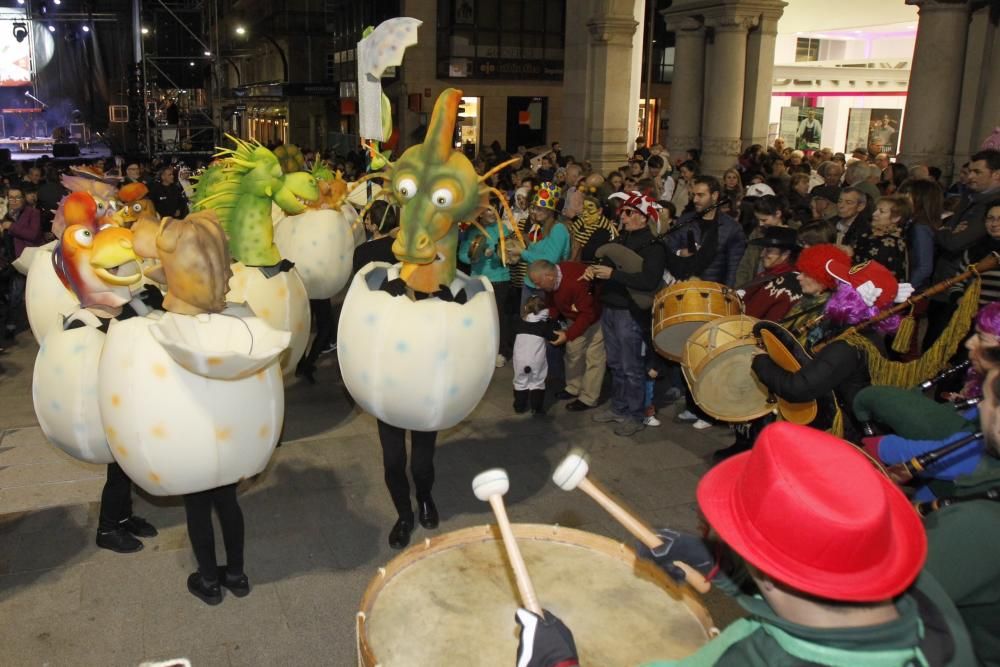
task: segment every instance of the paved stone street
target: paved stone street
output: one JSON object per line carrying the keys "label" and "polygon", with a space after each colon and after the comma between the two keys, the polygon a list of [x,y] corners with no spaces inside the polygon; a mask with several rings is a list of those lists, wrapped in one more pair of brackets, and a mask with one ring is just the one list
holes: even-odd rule
{"label": "paved stone street", "polygon": [[[196,667],[251,665],[356,665],[355,618],[364,589],[380,567],[396,555],[386,543],[395,516],[384,484],[374,419],[353,407],[338,377],[335,355],[323,356],[315,387],[296,380],[287,389],[284,441],[264,473],[241,487],[241,503],[247,522],[246,564],[254,591],[242,600],[230,595],[217,607],[208,607],[187,592],[185,580],[195,568],[180,498],[157,498],[136,492],[135,512],[149,519],[161,532],[138,554],[121,555],[96,548],[94,541],[104,468],[77,462],[47,443],[33,415],[30,387],[35,346],[26,332],[0,359],[0,615],[0,663],[6,667],[25,665],[137,665],[143,661],[187,656]],[[470,480],[479,472],[495,465],[508,469],[512,487],[505,498],[512,521],[561,524],[633,542],[616,523],[582,493],[564,493],[548,480],[554,467],[572,445],[590,451],[592,475],[632,505],[650,524],[686,528],[697,525],[694,490],[711,451],[732,441],[728,429],[717,427],[701,432],[671,423],[675,407],[661,408],[662,425],[625,440],[612,434],[610,426],[594,424],[589,414],[568,413],[557,403],[546,418],[518,417],[511,410],[511,369],[499,369],[484,400],[466,422],[438,437],[436,498],[443,525],[431,534],[418,526],[413,539],[492,521],[492,513],[471,493]],[[730,601],[713,592],[704,601],[721,628],[739,611]]]}

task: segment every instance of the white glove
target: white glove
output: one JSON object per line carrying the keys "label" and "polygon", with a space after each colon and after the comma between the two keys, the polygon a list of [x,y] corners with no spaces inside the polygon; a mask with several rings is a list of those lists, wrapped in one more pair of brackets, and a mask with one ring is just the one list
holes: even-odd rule
{"label": "white glove", "polygon": [[900,283],[897,290],[896,296],[894,300],[895,303],[902,303],[909,299],[915,291],[914,287],[909,283]]}
{"label": "white glove", "polygon": [[855,289],[868,307],[872,307],[883,291],[881,288],[876,287],[872,281],[868,281],[855,288]]}

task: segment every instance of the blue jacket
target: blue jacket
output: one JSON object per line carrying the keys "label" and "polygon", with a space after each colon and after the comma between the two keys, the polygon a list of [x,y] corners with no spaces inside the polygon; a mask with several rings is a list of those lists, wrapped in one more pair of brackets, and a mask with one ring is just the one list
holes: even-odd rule
{"label": "blue jacket", "polygon": [[909,249],[909,281],[917,292],[921,291],[929,286],[934,267],[935,248],[934,231],[930,226],[923,224],[911,223],[907,230],[906,239]]}
{"label": "blue jacket", "polygon": [[[706,281],[722,283],[730,287],[735,287],[737,270],[747,246],[747,239],[740,224],[717,209],[715,219],[707,223],[719,226],[718,250],[710,265],[701,274],[699,278]],[[690,212],[681,216],[677,224],[667,235],[667,247],[674,253],[688,247],[688,232],[692,232],[696,243],[701,244],[701,229],[699,214],[695,212]]]}
{"label": "blue jacket", "polygon": [[[498,224],[493,224],[485,227],[489,239],[481,249],[478,260],[474,262],[470,260],[469,249],[472,241],[483,235],[478,229],[474,229],[461,240],[458,253],[459,260],[471,266],[471,276],[484,276],[492,283],[496,283],[510,281],[510,273],[508,267],[504,266],[500,257],[498,246],[500,228]],[[486,247],[492,249],[493,253],[489,257],[485,256]]]}
{"label": "blue jacket", "polygon": [[[552,225],[546,237],[532,244],[524,250],[521,257],[526,266],[535,260],[544,259],[556,264],[569,259],[571,252],[571,238],[567,226],[561,223],[557,223]],[[531,288],[537,287],[526,274],[524,284]]]}

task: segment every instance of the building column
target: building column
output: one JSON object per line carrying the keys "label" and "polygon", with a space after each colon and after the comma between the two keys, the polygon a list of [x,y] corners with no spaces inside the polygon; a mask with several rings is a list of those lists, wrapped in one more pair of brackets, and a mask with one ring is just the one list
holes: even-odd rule
{"label": "building column", "polygon": [[703,23],[694,17],[666,17],[667,27],[675,31],[675,62],[670,91],[669,121],[667,145],[673,160],[679,159],[688,148],[701,149],[701,130],[705,59],[705,31]]}
{"label": "building column", "polygon": [[742,117],[746,69],[748,29],[757,23],[757,17],[728,14],[706,17],[706,25],[715,29],[708,76],[705,81],[705,88],[708,94],[704,104],[702,155],[702,172],[721,177],[724,171],[734,165],[741,150]]}
{"label": "building column", "polygon": [[961,102],[961,90],[969,22],[969,6],[966,0],[906,0],[907,4],[917,5],[919,9],[919,21],[906,101],[906,111],[901,136],[899,161],[908,165],[925,164],[939,167],[947,175],[952,171],[958,115]]}
{"label": "building column", "polygon": [[628,98],[632,66],[632,39],[638,24],[632,17],[632,5],[627,3],[628,13],[596,15],[586,24],[590,33],[591,53],[587,76],[587,96],[589,105],[586,154],[596,172],[605,173],[619,167],[627,157],[627,146],[634,129],[629,126],[629,106],[635,102]]}
{"label": "building column", "polygon": [[757,28],[749,34],[747,47],[746,74],[741,137],[742,137],[741,150],[753,144],[767,145],[771,96],[774,75],[775,47],[778,20],[782,14],[780,8],[776,15],[763,15]]}

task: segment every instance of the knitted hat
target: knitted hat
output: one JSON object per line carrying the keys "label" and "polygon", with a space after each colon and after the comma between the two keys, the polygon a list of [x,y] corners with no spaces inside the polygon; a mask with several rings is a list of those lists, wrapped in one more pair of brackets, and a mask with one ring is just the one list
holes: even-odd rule
{"label": "knitted hat", "polygon": [[926,559],[927,539],[921,520],[903,493],[852,445],[825,432],[787,422],[777,422],[764,428],[750,451],[730,458],[708,471],[696,490],[699,507],[714,530],[740,556],[773,579],[799,591],[822,598],[850,602],[875,602],[898,596],[914,582]]}
{"label": "knitted hat", "polygon": [[617,192],[610,195],[608,199],[618,199],[623,200],[622,207],[630,207],[638,211],[647,217],[651,221],[656,224],[659,220],[659,216],[658,211],[662,208],[658,202],[650,197],[636,191],[630,191],[628,192]]}
{"label": "knitted hat", "polygon": [[811,278],[830,290],[836,287],[837,281],[826,269],[828,262],[832,261],[850,266],[850,259],[846,253],[837,246],[832,244],[818,244],[805,249],[801,252],[796,263],[796,270]]}
{"label": "knitted hat", "polygon": [[540,208],[556,211],[558,202],[562,195],[562,188],[551,182],[543,182],[537,186],[531,204]]}

